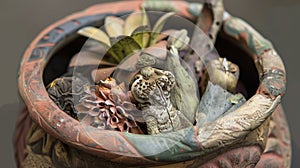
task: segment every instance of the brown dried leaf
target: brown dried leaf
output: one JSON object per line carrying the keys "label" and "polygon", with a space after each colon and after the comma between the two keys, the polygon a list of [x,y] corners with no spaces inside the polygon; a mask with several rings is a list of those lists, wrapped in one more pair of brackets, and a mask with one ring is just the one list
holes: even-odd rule
{"label": "brown dried leaf", "polygon": [[37,142],[39,140],[44,137],[45,133],[42,129],[37,129],[37,130],[32,133],[32,134],[28,139],[28,143],[31,143],[29,144]]}

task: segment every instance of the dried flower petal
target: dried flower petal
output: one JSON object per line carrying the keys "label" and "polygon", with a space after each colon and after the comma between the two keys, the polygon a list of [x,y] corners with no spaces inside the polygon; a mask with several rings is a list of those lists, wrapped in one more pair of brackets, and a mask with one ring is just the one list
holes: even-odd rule
{"label": "dried flower petal", "polygon": [[[127,95],[120,89],[125,86],[117,85],[115,80],[112,78],[107,78],[106,80],[100,81],[98,85],[94,86],[94,89],[90,89],[89,91],[85,91],[86,95],[81,98],[80,103],[76,105],[76,110],[77,108],[79,114],[78,119],[86,124],[100,129],[104,129],[122,131],[126,131],[130,132],[132,129],[136,133],[143,133],[135,121],[133,117],[130,118],[134,124],[135,128],[131,128],[128,124],[125,124],[128,119],[128,116],[131,116],[130,112],[137,109],[130,109],[135,107],[128,102],[129,98],[123,95]],[[123,108],[122,102],[127,102],[128,106],[128,111]],[[124,124],[127,126],[124,129]]]}

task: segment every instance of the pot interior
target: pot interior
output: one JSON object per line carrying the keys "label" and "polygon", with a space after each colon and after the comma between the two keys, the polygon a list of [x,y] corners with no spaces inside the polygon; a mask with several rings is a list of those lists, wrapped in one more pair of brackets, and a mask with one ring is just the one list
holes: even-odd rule
{"label": "pot interior", "polygon": [[[243,93],[243,94],[247,99],[251,97],[255,94],[259,84],[259,76],[250,51],[249,49],[240,44],[240,42],[227,35],[221,30],[217,37],[215,47],[221,57],[225,57],[232,62],[238,65],[240,69],[240,75],[238,89],[240,86],[239,92]],[[45,85],[46,86],[54,80],[62,75],[67,72],[68,66],[71,59],[74,55],[80,51],[85,42],[86,42],[87,38],[79,35],[75,32],[70,32],[65,39],[58,43],[55,47],[52,53],[44,70],[43,76],[43,80]],[[92,26],[100,27],[103,23],[103,20],[93,24]],[[175,24],[175,26],[179,24]]]}

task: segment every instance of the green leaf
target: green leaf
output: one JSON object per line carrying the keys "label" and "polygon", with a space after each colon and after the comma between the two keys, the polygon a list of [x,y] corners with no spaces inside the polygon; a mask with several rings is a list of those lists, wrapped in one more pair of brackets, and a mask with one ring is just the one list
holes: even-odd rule
{"label": "green leaf", "polygon": [[127,36],[120,36],[114,40],[116,41],[109,50],[108,53],[112,55],[115,60],[119,63],[123,58],[140,50],[141,50],[141,48],[139,44],[131,37]]}
{"label": "green leaf", "polygon": [[141,48],[145,48],[149,46],[150,36],[150,28],[147,26],[140,26],[142,27],[139,27],[132,33],[131,37],[139,44]]}
{"label": "green leaf", "polygon": [[85,27],[81,29],[78,32],[78,34],[82,35],[89,38],[93,39],[108,46],[108,47],[111,46],[109,38],[106,34],[107,33],[105,33],[99,29],[94,27]]}

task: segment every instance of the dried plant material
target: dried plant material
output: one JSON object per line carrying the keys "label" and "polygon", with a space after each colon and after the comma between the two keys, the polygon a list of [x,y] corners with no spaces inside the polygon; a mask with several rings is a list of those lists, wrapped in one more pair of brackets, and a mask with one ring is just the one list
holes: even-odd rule
{"label": "dried plant material", "polygon": [[48,156],[39,155],[34,153],[30,151],[26,157],[22,164],[22,167],[26,168],[41,167],[39,168],[53,167],[51,162],[51,158]]}
{"label": "dried plant material", "polygon": [[80,98],[84,93],[88,85],[86,78],[85,78],[80,75],[75,75],[71,77],[64,77],[58,78],[51,82],[47,88],[47,89],[49,96],[53,101],[60,109],[68,114],[72,117],[76,119],[77,119],[77,112],[75,108],[74,107],[75,104]]}
{"label": "dried plant material", "polygon": [[204,75],[203,80],[202,86],[202,91],[205,92],[205,90],[208,80],[215,84],[219,85],[225,89],[226,89],[231,92],[235,92],[235,91],[239,76],[239,67],[235,64],[229,61],[225,58],[218,58],[220,59],[216,59],[209,62],[207,66],[207,70]]}
{"label": "dried plant material", "polygon": [[274,111],[280,102],[281,98],[280,96],[273,100],[262,95],[256,94],[249,100],[244,104],[237,109],[234,112],[219,118],[213,122],[204,124],[199,128],[199,133],[197,138],[203,145],[207,147],[207,149],[214,150],[212,149],[218,150],[218,146],[215,145],[222,143],[225,147],[239,141],[243,144],[244,138],[238,139],[236,137],[244,137],[257,128],[263,124],[270,116]]}
{"label": "dried plant material", "polygon": [[[218,85],[216,85],[210,82],[209,81],[205,92],[201,99],[199,107],[199,109],[196,116],[197,126],[199,127],[204,123],[213,121],[220,117],[226,113],[229,113],[235,109],[236,109],[246,102],[246,99],[241,94],[237,94],[235,95],[229,92]],[[205,116],[205,118],[203,117],[201,116]]]}
{"label": "dried plant material", "polygon": [[193,123],[195,118],[195,114],[197,110],[199,103],[199,94],[197,82],[192,76],[192,73],[188,72],[189,68],[188,67],[184,67],[181,63],[179,59],[178,50],[174,47],[172,47],[170,52],[168,53],[166,65],[168,70],[171,71],[174,75],[176,79],[176,85],[171,93],[172,100],[171,101],[181,113],[185,116],[187,121]]}
{"label": "dried plant material", "polygon": [[136,122],[135,118],[139,116],[139,112],[136,108],[135,105],[130,102],[130,99],[122,85],[117,85],[114,79],[108,78],[104,81],[100,81],[99,85],[93,87],[86,91],[86,95],[80,99],[79,103],[75,107],[78,112],[78,118],[80,122],[88,126],[92,126],[101,130],[114,130],[124,132],[129,132],[134,133],[141,134],[142,132]]}
{"label": "dried plant material", "polygon": [[95,40],[104,44],[108,46],[111,46],[109,37],[101,30],[97,28],[93,27],[87,27],[80,29],[78,32],[78,34],[82,35]]}

